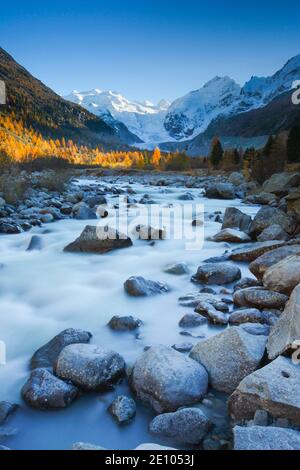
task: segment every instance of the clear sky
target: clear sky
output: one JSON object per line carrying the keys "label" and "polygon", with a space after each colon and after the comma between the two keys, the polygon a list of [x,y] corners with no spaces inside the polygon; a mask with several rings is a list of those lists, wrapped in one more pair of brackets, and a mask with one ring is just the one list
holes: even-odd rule
{"label": "clear sky", "polygon": [[66,94],[74,89],[87,90],[92,88],[111,89],[119,92],[130,99],[157,101],[162,98],[173,99],[201,86],[215,75],[228,75],[242,84],[253,75],[268,75],[275,72],[291,57],[300,53],[300,1],[252,0],[244,3],[232,0],[212,1],[178,0],[112,0],[56,1],[12,0],[0,2],[0,44],[34,75],[60,94]]}

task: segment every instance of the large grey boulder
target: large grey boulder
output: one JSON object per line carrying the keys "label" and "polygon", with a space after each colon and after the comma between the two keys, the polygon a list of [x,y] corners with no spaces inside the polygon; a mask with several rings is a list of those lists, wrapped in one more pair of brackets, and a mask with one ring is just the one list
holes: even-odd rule
{"label": "large grey boulder", "polygon": [[207,390],[208,384],[208,376],[204,367],[196,362],[171,348],[161,345],[149,348],[136,362],[133,368],[130,380],[132,387],[140,400],[151,405],[157,413],[177,410],[180,406],[187,406],[199,402],[204,396]]}
{"label": "large grey boulder", "polygon": [[201,442],[210,430],[212,426],[210,421],[199,408],[184,408],[172,413],[167,413],[156,416],[151,422],[149,428],[151,433],[162,438],[166,438],[171,440],[178,444],[186,444],[195,445]]}
{"label": "large grey boulder", "polygon": [[293,290],[300,282],[300,254],[295,254],[283,259],[276,264],[270,267],[265,273],[263,277],[263,284],[266,288],[282,293],[289,295]]}
{"label": "large grey boulder", "polygon": [[28,380],[24,385],[21,391],[22,396],[25,402],[31,407],[39,409],[49,409],[64,408],[70,405],[74,399],[78,396],[79,392],[78,388],[71,384],[65,382],[52,374],[48,369],[39,368],[32,371]]}
{"label": "large grey boulder", "polygon": [[264,182],[263,187],[264,191],[270,192],[280,196],[287,194],[290,189],[299,186],[300,180],[300,173],[278,173],[272,175],[269,179]]}
{"label": "large grey boulder", "polygon": [[228,228],[224,229],[223,229],[212,237],[211,240],[217,242],[242,243],[246,243],[251,241],[251,239],[246,233],[239,230]]}
{"label": "large grey boulder", "polygon": [[228,406],[229,412],[231,417],[234,421],[239,422],[252,419],[257,410],[266,410],[273,418],[287,418],[289,422],[298,426],[300,425],[300,396],[299,392],[300,382],[299,365],[294,364],[289,358],[279,356],[278,358],[266,366],[254,372],[243,379],[229,399]]}
{"label": "large grey boulder", "polygon": [[242,379],[255,370],[259,365],[264,353],[267,339],[265,336],[255,336],[248,333],[240,327],[233,326],[215,336],[209,338],[195,345],[190,354],[191,358],[197,361],[205,367],[208,373],[211,386],[216,390],[227,393],[232,393],[236,388]]}
{"label": "large grey boulder", "polygon": [[141,276],[133,276],[126,280],[124,284],[124,288],[127,294],[131,296],[137,297],[144,296],[148,296],[165,293],[169,291],[169,287],[165,284],[160,282],[149,280],[146,279]]}
{"label": "large grey boulder", "polygon": [[287,245],[270,251],[260,256],[253,261],[249,266],[250,271],[260,280],[264,277],[263,276],[267,269],[276,264],[283,259],[288,257],[294,254],[300,254],[300,245]]}
{"label": "large grey boulder", "polygon": [[118,379],[124,375],[125,371],[125,364],[124,360],[118,353],[95,345],[87,344],[73,344],[64,348],[60,354],[56,362],[55,369],[57,376],[64,380],[70,381],[77,386],[83,389],[92,391],[105,390],[111,387]]}
{"label": "large grey boulder", "polygon": [[247,232],[252,221],[252,218],[238,209],[234,207],[228,207],[225,211],[224,218],[222,226],[222,230],[227,228],[240,230],[244,232]]}
{"label": "large grey boulder", "polygon": [[285,242],[281,240],[277,240],[279,241],[274,241],[258,242],[247,245],[241,248],[234,249],[230,254],[229,257],[231,260],[238,261],[252,262],[257,258],[270,251],[283,246]]}
{"label": "large grey boulder", "polygon": [[247,196],[245,200],[248,204],[253,204],[266,205],[276,202],[276,197],[274,194],[267,192],[264,191],[259,193]]}
{"label": "large grey boulder", "polygon": [[83,330],[70,328],[61,332],[53,338],[47,343],[36,351],[33,355],[30,361],[30,365],[32,369],[44,367],[44,368],[53,367],[55,361],[62,350],[67,346],[71,344],[84,343],[88,343],[92,337],[91,333]]}
{"label": "large grey boulder", "polygon": [[240,279],[241,277],[241,272],[239,267],[233,264],[229,263],[204,263],[199,266],[196,274],[192,278],[193,281],[199,283],[211,284],[215,284],[220,285],[229,284]]}
{"label": "large grey boulder", "polygon": [[234,436],[234,450],[247,451],[259,450],[263,451],[290,450],[300,450],[300,432],[290,429],[267,426],[251,426],[249,427],[235,426],[233,430]]}
{"label": "large grey boulder", "polygon": [[130,238],[114,229],[109,227],[99,227],[87,225],[81,234],[76,240],[65,247],[63,251],[70,252],[75,252],[90,253],[101,254],[117,249],[124,248],[132,246],[132,242]]}
{"label": "large grey boulder", "polygon": [[239,172],[232,172],[229,176],[228,181],[235,186],[239,186],[244,183],[245,183],[245,179],[243,174]]}
{"label": "large grey boulder", "polygon": [[[270,324],[270,315],[255,308],[247,308],[243,309],[237,310],[232,313],[229,318],[229,323],[232,324],[239,325],[237,324],[249,323],[253,323]],[[271,322],[272,324],[272,319]]]}
{"label": "large grey boulder", "polygon": [[[300,340],[300,284],[294,290],[286,306],[284,311],[278,321],[274,326],[271,331],[267,346],[268,355],[271,360],[278,356],[292,351],[296,344],[295,342]],[[300,348],[300,343],[298,345]]]}
{"label": "large grey boulder", "polygon": [[72,215],[75,219],[82,220],[97,219],[96,213],[85,203],[84,202],[80,202],[76,204],[75,204],[72,209]]}
{"label": "large grey boulder", "polygon": [[255,370],[259,365],[264,353],[267,339],[265,336],[256,336],[249,334],[240,327],[232,327],[217,335],[209,338],[195,345],[190,354],[190,357],[197,361],[205,367],[208,372],[210,384],[215,389],[227,393],[232,393],[236,388],[242,379]]}
{"label": "large grey boulder", "polygon": [[234,293],[233,298],[234,304],[240,307],[246,307],[262,309],[283,309],[288,299],[286,295],[266,289],[262,287],[252,287],[248,288],[239,290]]}
{"label": "large grey boulder", "polygon": [[275,225],[271,225],[265,229],[261,233],[256,239],[260,242],[276,240],[281,240],[285,241],[289,239],[289,237],[285,230],[283,230],[281,226],[277,224],[273,224]]}
{"label": "large grey boulder", "polygon": [[296,228],[296,222],[294,218],[277,208],[272,207],[268,206],[263,206],[258,212],[254,218],[250,226],[250,232],[251,236],[256,237],[262,233],[267,227],[274,225],[279,225],[285,232],[289,234],[293,234]]}
{"label": "large grey boulder", "polygon": [[210,183],[206,189],[205,194],[206,198],[221,199],[235,199],[235,187],[230,183]]}
{"label": "large grey boulder", "polygon": [[136,405],[133,399],[129,397],[122,395],[113,400],[113,401],[109,407],[109,411],[119,424],[125,423],[131,420],[135,416],[136,412]]}

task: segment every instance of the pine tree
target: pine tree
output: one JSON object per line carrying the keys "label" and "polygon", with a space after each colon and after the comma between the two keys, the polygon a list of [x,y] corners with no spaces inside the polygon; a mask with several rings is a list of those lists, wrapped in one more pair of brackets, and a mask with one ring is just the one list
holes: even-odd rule
{"label": "pine tree", "polygon": [[215,137],[212,142],[211,150],[209,158],[211,163],[212,164],[214,168],[217,168],[222,160],[224,152],[220,140],[216,137]]}
{"label": "pine tree", "polygon": [[300,127],[296,126],[294,126],[290,131],[287,142],[287,158],[288,162],[292,163],[296,162],[300,162]]}

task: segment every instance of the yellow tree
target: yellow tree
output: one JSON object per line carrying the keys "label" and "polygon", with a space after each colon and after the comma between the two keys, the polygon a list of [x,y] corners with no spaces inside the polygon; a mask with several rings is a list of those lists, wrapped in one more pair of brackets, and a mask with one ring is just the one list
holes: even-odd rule
{"label": "yellow tree", "polygon": [[159,167],[161,159],[161,152],[159,148],[157,147],[156,147],[153,153],[152,157],[151,162],[154,167]]}

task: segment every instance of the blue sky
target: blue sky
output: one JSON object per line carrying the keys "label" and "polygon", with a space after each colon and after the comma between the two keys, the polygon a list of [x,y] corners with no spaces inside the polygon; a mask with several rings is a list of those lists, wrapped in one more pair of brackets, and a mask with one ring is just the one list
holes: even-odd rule
{"label": "blue sky", "polygon": [[155,102],[162,98],[173,100],[191,90],[198,88],[215,75],[228,75],[242,84],[253,75],[268,75],[280,68],[290,57],[300,53],[299,1],[252,1],[243,6],[240,2],[231,0],[221,1],[120,0],[50,1],[14,1],[0,3],[0,44],[34,75],[60,94],[65,94],[74,89],[84,90],[95,88],[116,90],[129,98],[138,100],[149,99]]}

